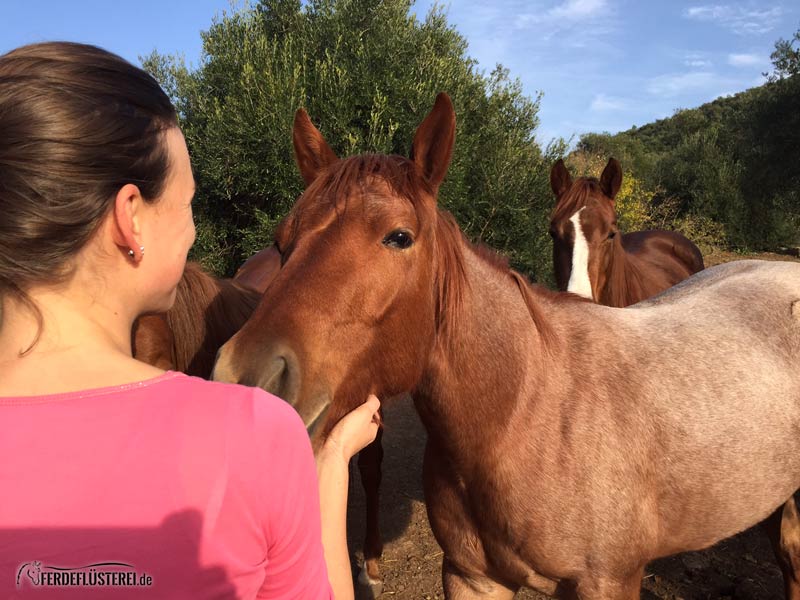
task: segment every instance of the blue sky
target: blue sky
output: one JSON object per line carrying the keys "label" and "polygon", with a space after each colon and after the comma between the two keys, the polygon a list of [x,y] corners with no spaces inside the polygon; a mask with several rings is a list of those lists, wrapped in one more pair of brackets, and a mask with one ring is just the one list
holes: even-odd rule
{"label": "blue sky", "polygon": [[[524,91],[529,95],[544,92],[537,138],[545,143],[555,136],[568,137],[590,131],[617,131],[671,115],[678,108],[688,108],[762,83],[762,72],[770,70],[769,56],[778,37],[789,39],[800,26],[800,4],[795,0],[753,1],[614,0],[453,0],[445,5],[449,20],[469,42],[469,52],[487,72],[500,62],[522,81]],[[190,64],[197,64],[201,56],[200,31],[207,29],[215,15],[232,9],[228,0],[141,0],[117,3],[106,0],[0,0],[0,53],[25,43],[53,39],[64,39],[93,43],[116,52],[132,61],[156,48],[160,53],[182,53]],[[423,16],[434,0],[418,0],[413,10]]]}

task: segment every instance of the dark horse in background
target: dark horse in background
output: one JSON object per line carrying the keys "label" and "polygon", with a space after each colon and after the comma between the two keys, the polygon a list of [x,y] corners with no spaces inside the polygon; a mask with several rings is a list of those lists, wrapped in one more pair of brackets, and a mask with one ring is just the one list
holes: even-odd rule
{"label": "dark horse in background", "polygon": [[214,277],[208,273],[197,263],[188,262],[177,288],[175,301],[172,308],[165,313],[145,315],[136,320],[132,332],[133,357],[163,369],[180,371],[194,376],[210,378],[217,351],[245,323],[261,300],[262,292],[233,280]]}
{"label": "dark horse in background", "polygon": [[409,390],[428,433],[424,467],[425,500],[432,529],[443,550],[443,584],[448,599],[510,599],[521,586],[584,600],[638,598],[645,565],[658,557],[707,547],[758,522],[767,522],[791,599],[800,597],[798,582],[797,509],[789,500],[800,484],[800,264],[741,260],[705,270],[653,299],[622,310],[530,285],[523,277],[466,240],[451,216],[437,208],[437,193],[448,167],[455,138],[455,114],[449,99],[442,94],[415,134],[411,157],[366,155],[339,160],[302,111],[295,120],[296,155],[308,187],[275,233],[283,264],[250,321],[221,348],[215,370],[216,379],[261,385],[293,404],[308,425],[317,423],[316,437],[324,437],[334,423],[371,393],[386,398]]}
{"label": "dark horse in background", "polygon": [[659,230],[643,231],[620,234],[615,209],[615,199],[622,182],[622,170],[619,162],[611,157],[600,178],[579,178],[573,182],[563,160],[557,161],[550,171],[551,187],[557,199],[551,220],[549,232],[553,240],[553,259],[556,282],[560,290],[573,292],[607,306],[624,307],[657,294],[704,268],[702,253],[692,242],[679,233]]}
{"label": "dark horse in background", "polygon": [[204,270],[198,263],[188,261],[176,291],[176,298],[172,308],[165,313],[145,315],[136,320],[132,331],[132,345],[134,357],[165,370],[175,370],[206,379],[210,378],[217,351],[248,319],[261,299],[263,293],[280,268],[280,255],[272,245],[250,257],[237,271],[232,279],[215,277]]}

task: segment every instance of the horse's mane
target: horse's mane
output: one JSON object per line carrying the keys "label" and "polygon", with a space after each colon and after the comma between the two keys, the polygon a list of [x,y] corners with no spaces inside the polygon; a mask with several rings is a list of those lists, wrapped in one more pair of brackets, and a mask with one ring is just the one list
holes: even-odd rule
{"label": "horse's mane", "polygon": [[173,336],[176,364],[178,370],[198,376],[208,377],[212,370],[217,350],[245,323],[256,307],[261,297],[260,293],[231,280],[218,279],[208,274],[197,263],[187,263],[185,271],[178,286],[174,305],[166,314],[166,319]]}
{"label": "horse's mane", "polygon": [[569,218],[581,208],[585,207],[589,198],[593,195],[598,194],[603,195],[598,179],[593,177],[582,177],[575,180],[570,187],[559,199],[555,207],[551,216],[551,220],[556,221],[564,220]]}
{"label": "horse's mane", "polygon": [[473,252],[481,261],[490,266],[502,276],[510,277],[519,289],[534,325],[541,337],[545,348],[555,339],[555,334],[547,322],[541,309],[538,296],[548,295],[547,291],[539,288],[535,289],[523,275],[510,268],[508,258],[500,254],[484,244],[474,244],[467,239],[450,213],[440,210],[438,213],[436,235],[438,251],[442,257],[437,262],[440,268],[437,278],[439,293],[437,307],[437,315],[440,331],[447,338],[453,322],[458,321],[462,303],[464,288],[469,285],[464,266],[464,249]]}
{"label": "horse's mane", "polygon": [[630,261],[621,243],[613,245],[608,274],[608,280],[598,301],[602,304],[615,307],[625,307],[651,296],[650,291],[646,289],[646,284],[635,264]]}

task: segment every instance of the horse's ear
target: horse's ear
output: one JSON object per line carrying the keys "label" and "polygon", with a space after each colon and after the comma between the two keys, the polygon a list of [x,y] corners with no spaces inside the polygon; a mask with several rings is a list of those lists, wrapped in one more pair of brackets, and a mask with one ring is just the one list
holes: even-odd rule
{"label": "horse's ear", "polygon": [[319,131],[312,123],[305,110],[301,108],[297,110],[294,121],[293,132],[293,142],[296,162],[307,187],[311,184],[322,170],[339,159]]}
{"label": "horse's ear", "polygon": [[452,103],[448,95],[443,92],[437,95],[434,107],[417,129],[412,145],[410,157],[421,171],[436,194],[447,172],[452,155],[454,145],[456,124],[455,113]]}
{"label": "horse's ear", "polygon": [[609,160],[600,178],[600,186],[605,195],[614,200],[621,186],[622,180],[622,170],[619,161],[612,157]]}
{"label": "horse's ear", "polygon": [[559,159],[551,168],[550,179],[551,188],[556,197],[559,197],[570,188],[572,184],[572,180],[563,160]]}

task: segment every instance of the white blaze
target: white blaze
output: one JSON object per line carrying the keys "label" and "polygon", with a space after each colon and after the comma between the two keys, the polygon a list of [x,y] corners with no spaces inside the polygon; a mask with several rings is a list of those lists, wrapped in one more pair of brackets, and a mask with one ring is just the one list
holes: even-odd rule
{"label": "white blaze", "polygon": [[567,290],[587,298],[593,299],[592,290],[588,270],[589,249],[580,221],[580,213],[585,209],[581,208],[570,219],[574,228],[574,240],[572,258],[572,268]]}

